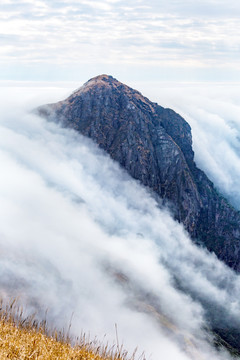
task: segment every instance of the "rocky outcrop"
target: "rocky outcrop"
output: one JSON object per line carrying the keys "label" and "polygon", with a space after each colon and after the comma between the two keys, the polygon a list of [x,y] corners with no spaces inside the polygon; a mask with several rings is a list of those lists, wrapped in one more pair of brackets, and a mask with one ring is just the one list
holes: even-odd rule
{"label": "rocky outcrop", "polygon": [[196,167],[192,147],[191,128],[183,118],[172,110],[164,108],[150,101],[139,92],[126,86],[110,76],[102,75],[90,80],[64,101],[38,108],[38,113],[43,116],[61,121],[64,126],[70,127],[91,138],[115,160],[119,162],[134,178],[140,180],[142,184],[150,188],[162,198],[171,208],[176,219],[183,224],[193,239],[199,243],[205,245],[210,251],[214,251],[217,256],[236,271],[240,272],[240,214],[217,192],[212,183],[203,172]]}

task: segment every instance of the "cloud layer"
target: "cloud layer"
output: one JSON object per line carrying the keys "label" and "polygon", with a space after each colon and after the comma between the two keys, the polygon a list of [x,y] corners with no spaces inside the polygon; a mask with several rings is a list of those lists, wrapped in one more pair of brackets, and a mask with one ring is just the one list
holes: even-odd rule
{"label": "cloud layer", "polygon": [[[147,3],[141,0],[127,1],[84,1],[65,0],[60,1],[4,0],[0,6],[0,47],[1,64],[5,66],[5,77],[8,67],[13,69],[12,75],[16,79],[22,72],[22,78],[29,78],[29,68],[37,78],[37,68],[39,73],[49,77],[56,67],[68,71],[68,76],[73,75],[69,66],[82,74],[81,65],[90,68],[92,72],[101,65],[106,68],[113,67],[116,73],[119,66],[154,66],[163,68],[208,69],[239,69],[239,40],[240,30],[239,21],[240,5],[234,0],[227,3],[220,0],[216,1],[205,1],[197,2],[193,0],[183,1],[156,1],[152,0]],[[63,74],[58,72],[60,79]]]}
{"label": "cloud layer", "polygon": [[[37,93],[37,89],[4,89],[1,97],[1,116],[0,131],[1,136],[0,157],[2,168],[0,180],[0,246],[1,250],[0,263],[1,275],[0,284],[1,294],[8,296],[20,295],[21,301],[28,305],[29,310],[37,310],[40,318],[48,308],[49,321],[57,327],[67,326],[73,312],[72,331],[76,336],[84,329],[101,340],[106,335],[111,342],[115,339],[115,324],[117,324],[120,339],[131,352],[137,346],[153,359],[158,359],[160,353],[169,359],[179,360],[201,356],[205,359],[229,359],[226,353],[217,353],[210,345],[204,329],[212,323],[215,327],[240,329],[238,317],[240,309],[239,295],[240,278],[210,255],[193,245],[181,226],[173,221],[167,210],[161,209],[144,189],[131,179],[89,140],[71,131],[66,130],[26,112],[26,103],[29,107],[41,104],[42,90],[38,92],[40,98],[30,101]],[[44,89],[44,100],[51,90]]]}

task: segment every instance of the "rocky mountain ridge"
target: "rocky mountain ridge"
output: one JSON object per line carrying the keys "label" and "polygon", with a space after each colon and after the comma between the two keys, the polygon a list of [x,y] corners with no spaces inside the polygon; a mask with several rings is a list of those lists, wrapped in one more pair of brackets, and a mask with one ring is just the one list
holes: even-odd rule
{"label": "rocky mountain ridge", "polygon": [[125,85],[108,75],[100,75],[90,80],[65,100],[38,108],[38,113],[47,118],[59,121],[65,126],[72,128],[91,138],[115,160],[119,162],[127,171],[133,177],[152,190],[171,207],[175,218],[182,223],[193,239],[206,247],[232,268],[240,272],[240,214],[217,192],[212,183],[202,171],[196,167],[192,145],[191,129],[188,123],[179,115],[172,110],[164,108],[149,100],[137,91]]}

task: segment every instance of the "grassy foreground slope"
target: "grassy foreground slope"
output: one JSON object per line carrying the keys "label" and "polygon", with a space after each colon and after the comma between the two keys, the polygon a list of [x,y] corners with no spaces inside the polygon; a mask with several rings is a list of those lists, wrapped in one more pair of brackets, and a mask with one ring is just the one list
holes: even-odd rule
{"label": "grassy foreground slope", "polygon": [[[77,345],[73,346],[70,345],[68,336],[53,330],[52,335],[49,334],[45,323],[40,324],[32,317],[24,318],[22,312],[16,305],[15,300],[4,308],[0,306],[0,360],[10,359],[13,360],[17,359],[22,360],[34,359],[51,360],[126,360],[128,354],[123,351],[122,347],[117,346],[110,348],[107,346],[103,346],[94,341],[88,341],[86,337],[82,336]],[[128,358],[133,359],[134,355]]]}
{"label": "grassy foreground slope", "polygon": [[[5,304],[0,299],[0,359],[23,360],[33,359],[44,360],[134,360],[137,350],[130,356],[118,342],[117,327],[116,330],[116,345],[110,346],[101,344],[96,339],[92,341],[87,336],[83,335],[75,341],[77,345],[73,346],[70,338],[67,333],[49,329],[45,321],[40,323],[35,319],[34,315],[25,317],[22,310],[17,304],[15,300]],[[240,360],[240,354],[237,350],[233,348],[218,335],[213,332],[213,343],[216,349],[222,349],[226,350],[235,358]],[[185,351],[192,359],[203,359],[194,343],[190,338],[184,337]],[[178,333],[178,329],[173,326],[165,317],[159,314],[155,314],[161,324],[168,329]],[[146,360],[144,352],[139,356],[137,356],[138,360]]]}

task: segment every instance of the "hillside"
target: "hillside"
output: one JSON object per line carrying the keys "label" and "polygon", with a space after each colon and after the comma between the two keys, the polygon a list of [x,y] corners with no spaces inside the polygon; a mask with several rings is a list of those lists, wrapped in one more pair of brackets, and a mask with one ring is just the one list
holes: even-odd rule
{"label": "hillside", "polygon": [[72,128],[91,138],[115,160],[134,178],[138,180],[157,194],[163,203],[168,205],[178,221],[182,223],[194,241],[205,246],[210,251],[215,253],[219,259],[238,272],[240,271],[240,214],[216,190],[213,184],[207,177],[204,172],[198,169],[194,161],[194,154],[192,148],[191,128],[183,118],[172,110],[164,108],[149,100],[137,91],[128,87],[110,76],[102,75],[90,80],[65,100],[57,103],[43,106],[38,108],[38,114],[53,120],[61,121],[64,126]]}
{"label": "hillside", "polygon": [[[137,349],[130,355],[119,342],[117,326],[116,327],[116,344],[110,346],[108,343],[102,343],[83,334],[78,338],[74,340],[70,338],[68,333],[66,332],[48,328],[46,321],[39,322],[34,315],[24,316],[23,311],[18,305],[15,299],[6,303],[1,300],[0,317],[0,360],[15,359],[27,360],[31,359],[58,360],[133,360],[137,357],[138,360],[145,360],[145,354],[138,355]],[[202,359],[201,354],[193,339],[184,336],[169,320],[159,313],[153,307],[143,303],[139,303],[138,306],[144,308],[144,311],[152,313],[170,334],[170,332],[176,333],[183,338],[184,352],[193,360],[197,360]],[[214,345],[216,349],[226,349],[234,358],[239,358],[240,353],[216,334],[212,334],[214,337]]]}
{"label": "hillside", "polygon": [[70,344],[70,340],[67,334],[62,333],[56,330],[51,331],[47,328],[46,323],[40,323],[32,316],[25,318],[22,312],[17,306],[15,300],[7,304],[5,308],[1,302],[0,319],[0,360],[11,359],[19,359],[24,360],[33,359],[56,360],[116,360],[125,360],[129,358],[127,353],[121,346],[117,345],[111,347],[100,343],[96,340],[90,340],[88,336],[83,335],[77,341],[77,345],[73,346]]}

